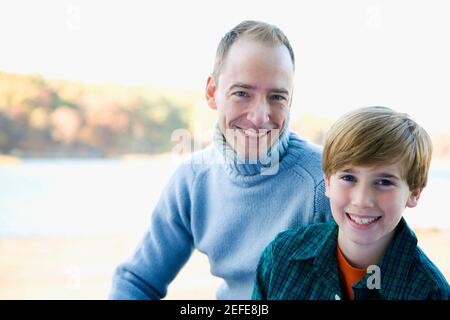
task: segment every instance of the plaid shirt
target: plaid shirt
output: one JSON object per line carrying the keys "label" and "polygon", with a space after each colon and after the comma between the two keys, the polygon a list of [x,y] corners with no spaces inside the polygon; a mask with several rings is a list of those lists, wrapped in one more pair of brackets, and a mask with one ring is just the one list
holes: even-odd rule
{"label": "plaid shirt", "polygon": [[[344,295],[344,289],[340,280],[336,255],[338,226],[332,221],[325,224],[316,224],[280,233],[265,249],[258,263],[252,299],[287,300],[340,300]],[[368,284],[373,284],[373,273],[369,273],[352,287],[354,292],[355,300],[370,299],[403,300],[421,300],[430,299],[435,300],[450,299],[450,288],[445,278],[417,245],[417,238],[402,218],[396,229],[396,234],[378,265],[381,278],[379,289],[375,288],[369,289]]]}

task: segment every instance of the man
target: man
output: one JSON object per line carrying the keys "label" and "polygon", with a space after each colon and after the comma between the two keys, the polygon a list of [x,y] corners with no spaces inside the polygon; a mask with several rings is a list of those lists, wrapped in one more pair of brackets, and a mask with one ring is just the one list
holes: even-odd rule
{"label": "man", "polygon": [[213,74],[208,78],[206,88],[206,99],[210,107],[218,111],[218,121],[214,131],[213,145],[194,155],[189,161],[178,168],[165,189],[152,215],[148,232],[132,258],[117,268],[110,297],[114,299],[160,299],[166,295],[168,285],[188,259],[194,248],[206,254],[211,264],[211,272],[224,280],[217,293],[218,299],[250,299],[258,260],[263,250],[278,233],[287,229],[329,220],[330,215],[329,203],[324,194],[324,182],[322,177],[320,149],[289,131],[288,124],[293,91],[294,65],[294,55],[288,39],[277,27],[257,21],[244,21],[225,35],[218,46]]}

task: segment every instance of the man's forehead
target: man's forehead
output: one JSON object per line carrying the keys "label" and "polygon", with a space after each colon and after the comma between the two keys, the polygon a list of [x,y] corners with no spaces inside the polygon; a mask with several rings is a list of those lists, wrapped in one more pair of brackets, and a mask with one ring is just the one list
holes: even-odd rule
{"label": "man's forehead", "polygon": [[239,39],[234,43],[233,43],[224,59],[223,68],[228,64],[246,64],[250,61],[259,60],[270,62],[276,62],[277,65],[285,67],[293,72],[294,68],[292,60],[289,51],[285,45],[281,44],[271,44],[273,43],[249,39]]}
{"label": "man's forehead", "polygon": [[239,65],[234,65],[223,73],[219,75],[219,83],[221,83],[224,90],[231,90],[235,88],[240,88],[252,90],[277,91],[281,92],[282,91],[291,92],[293,89],[293,76],[287,71],[274,68],[266,70],[248,68],[246,67],[239,68]]}

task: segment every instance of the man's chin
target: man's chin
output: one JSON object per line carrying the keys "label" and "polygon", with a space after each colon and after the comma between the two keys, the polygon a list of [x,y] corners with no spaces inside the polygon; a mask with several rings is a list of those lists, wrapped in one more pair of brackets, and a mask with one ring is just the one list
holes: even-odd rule
{"label": "man's chin", "polygon": [[242,161],[244,161],[247,163],[255,163],[259,162],[263,163],[267,163],[267,153],[271,145],[271,135],[266,135],[260,138],[256,138],[247,136],[238,131],[229,131],[230,134],[226,136],[228,143]]}
{"label": "man's chin", "polygon": [[244,145],[238,145],[236,149],[235,150],[240,159],[245,160],[246,163],[256,163],[260,162],[264,163],[267,162],[267,156],[268,148],[249,148]]}

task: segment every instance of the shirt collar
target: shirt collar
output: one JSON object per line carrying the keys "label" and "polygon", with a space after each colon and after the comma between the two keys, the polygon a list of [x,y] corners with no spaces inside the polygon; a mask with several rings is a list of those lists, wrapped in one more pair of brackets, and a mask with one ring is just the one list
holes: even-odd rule
{"label": "shirt collar", "polygon": [[[381,278],[380,288],[379,293],[383,299],[390,300],[400,299],[403,295],[403,291],[411,285],[407,282],[411,280],[408,276],[410,275],[410,270],[414,265],[415,253],[417,246],[417,239],[414,233],[409,227],[403,217],[401,219],[395,230],[395,235],[382,258],[378,264]],[[357,290],[365,290],[367,287],[367,280],[375,273],[368,273],[364,278],[353,286]],[[422,299],[424,297],[417,297],[418,299]]]}
{"label": "shirt collar", "polygon": [[[403,296],[402,292],[402,288],[408,288],[410,279],[408,277],[410,269],[414,266],[415,252],[417,245],[417,239],[414,233],[408,226],[404,218],[402,218],[396,228],[395,235],[379,263],[381,279],[379,294],[383,299],[392,300],[398,299]],[[305,242],[290,256],[289,260],[303,260],[314,259],[313,263],[315,272],[331,287],[336,290],[340,290],[340,285],[339,274],[336,255],[336,250],[338,230],[337,224],[333,220],[326,225],[325,230],[317,235],[317,238],[312,241]],[[374,274],[369,273],[352,287],[357,291],[367,291],[367,280]],[[421,300],[424,297],[416,297]],[[372,296],[376,292],[371,292]]]}

